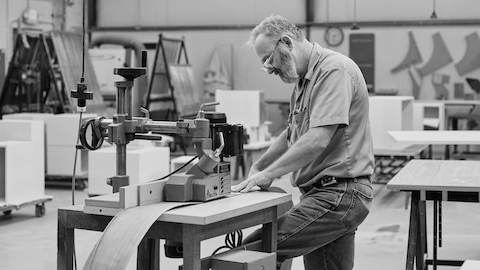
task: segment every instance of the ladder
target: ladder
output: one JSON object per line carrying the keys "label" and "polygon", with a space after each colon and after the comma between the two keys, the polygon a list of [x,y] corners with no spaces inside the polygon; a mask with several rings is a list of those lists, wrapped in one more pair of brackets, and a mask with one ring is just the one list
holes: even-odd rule
{"label": "ladder", "polygon": [[[82,61],[82,36],[76,33],[54,32],[30,33],[24,32],[17,35],[12,56],[0,94],[0,117],[5,114],[24,112],[55,113],[53,114],[74,112],[74,102],[70,96],[70,90],[75,89],[77,84],[80,80]],[[94,99],[87,108],[88,112],[97,112],[103,110],[103,99],[88,53],[85,62],[86,80],[89,88],[94,94]]]}
{"label": "ladder", "polygon": [[144,107],[150,111],[150,114],[153,120],[178,120],[180,114],[179,114],[177,101],[175,95],[174,86],[172,81],[171,66],[182,65],[182,56],[184,60],[183,65],[189,65],[184,40],[184,38],[174,38],[166,37],[162,34],[160,34],[158,43],[157,43],[153,67],[144,102]]}
{"label": "ladder", "polygon": [[[21,33],[17,35],[13,53],[2,88],[0,99],[0,116],[4,114],[20,112],[42,112],[62,113],[69,110],[69,100],[62,94],[57,82],[60,76],[58,69],[54,67],[54,59],[51,53],[53,46],[50,40],[44,34],[31,34]],[[53,87],[53,93],[50,91]]]}

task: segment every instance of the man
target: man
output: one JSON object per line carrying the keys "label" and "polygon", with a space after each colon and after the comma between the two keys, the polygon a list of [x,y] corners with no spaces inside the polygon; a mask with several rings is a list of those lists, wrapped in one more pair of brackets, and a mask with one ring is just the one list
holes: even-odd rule
{"label": "man", "polygon": [[[371,177],[374,167],[374,162],[369,118],[368,93],[365,81],[359,68],[350,58],[306,40],[300,30],[293,24],[279,15],[268,17],[253,29],[247,45],[251,45],[267,73],[278,75],[284,82],[295,84],[291,97],[288,125],[262,157],[253,164],[246,180],[231,189],[235,191],[247,192],[256,185],[265,190],[271,185],[272,180],[291,172],[291,183],[301,190],[300,202],[278,219],[278,244],[277,259],[279,268],[283,261],[303,255],[305,270],[320,269],[352,269],[354,264],[354,237],[356,229],[368,215],[372,199]],[[260,237],[258,231],[250,235],[250,240]]]}

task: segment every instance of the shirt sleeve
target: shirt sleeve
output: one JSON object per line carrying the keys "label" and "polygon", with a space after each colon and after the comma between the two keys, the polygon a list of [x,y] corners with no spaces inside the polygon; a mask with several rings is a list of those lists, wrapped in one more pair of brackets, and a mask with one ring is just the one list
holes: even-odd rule
{"label": "shirt sleeve", "polygon": [[354,91],[354,83],[352,78],[346,69],[340,66],[334,66],[323,70],[313,86],[310,99],[310,128],[328,125],[349,125],[349,113]]}

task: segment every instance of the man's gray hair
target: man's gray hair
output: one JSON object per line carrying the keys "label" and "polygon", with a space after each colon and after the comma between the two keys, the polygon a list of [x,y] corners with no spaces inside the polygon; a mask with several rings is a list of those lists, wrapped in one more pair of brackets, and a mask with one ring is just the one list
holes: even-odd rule
{"label": "man's gray hair", "polygon": [[279,15],[271,15],[266,18],[253,29],[251,33],[250,37],[246,44],[246,45],[252,48],[257,37],[261,34],[276,40],[281,38],[282,35],[286,35],[298,41],[303,41],[304,37],[302,33],[298,27],[283,17]]}

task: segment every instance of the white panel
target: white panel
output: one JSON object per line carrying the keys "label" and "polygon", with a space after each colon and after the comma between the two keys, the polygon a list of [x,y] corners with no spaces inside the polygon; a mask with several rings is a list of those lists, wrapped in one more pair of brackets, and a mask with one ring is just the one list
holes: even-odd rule
{"label": "white panel", "polygon": [[216,106],[216,111],[219,112],[225,113],[227,118],[227,122],[231,124],[241,124],[245,127],[260,127],[266,119],[266,106],[262,90],[217,90],[215,93],[215,101],[221,103]]}
{"label": "white panel", "polygon": [[123,67],[125,63],[126,50],[122,48],[94,48],[89,50],[94,70],[98,79],[100,89],[103,95],[111,95],[115,96],[117,92],[117,88],[115,86],[115,82],[124,80],[121,76],[113,74],[114,68]]}
{"label": "white panel", "polygon": [[369,114],[371,125],[374,149],[391,150],[402,149],[410,145],[403,143],[398,143],[386,132],[394,130],[412,130],[413,114],[413,97],[409,96],[389,97],[377,96],[375,97],[370,97],[369,102],[369,107],[370,109]]}
{"label": "white panel", "polygon": [[[62,176],[71,177],[73,174],[73,169],[75,157],[75,153],[76,149],[75,146],[55,145],[47,145],[47,174],[53,176]],[[78,153],[76,165],[76,176],[85,176],[88,170],[88,150],[80,150]]]}
{"label": "white panel", "polygon": [[43,121],[29,120],[0,120],[0,147],[3,148],[0,160],[0,167],[2,167],[0,178],[0,200],[4,200],[7,204],[20,204],[44,196],[44,125]]}
{"label": "white panel", "polygon": [[[476,0],[465,0],[452,2],[451,0],[422,1],[414,0],[398,0],[394,1],[374,0],[326,0],[324,1],[315,1],[316,21],[321,22],[338,22],[353,21],[355,15],[357,21],[391,21],[414,20],[429,20],[433,10],[435,1],[435,8],[438,19],[478,19],[478,8],[479,2]],[[355,1],[356,3],[356,16],[355,13]]]}
{"label": "white panel", "polygon": [[[170,152],[168,147],[133,147],[127,146],[127,173],[131,185],[154,180],[169,174],[169,166]],[[100,195],[112,193],[112,186],[106,185],[106,179],[116,174],[116,147],[106,147],[89,153],[88,192],[91,195]]]}
{"label": "white panel", "polygon": [[427,126],[434,129],[443,130],[445,129],[445,107],[444,103],[440,102],[428,102],[414,101],[414,107],[413,130],[423,130],[425,126]]}
{"label": "white panel", "polygon": [[[79,126],[79,120],[80,114],[72,114],[67,113],[63,114],[58,114],[53,117],[47,119],[47,146],[53,145],[70,146],[75,147],[77,139]],[[97,116],[96,114],[82,114],[82,121],[89,118],[93,118]]]}

